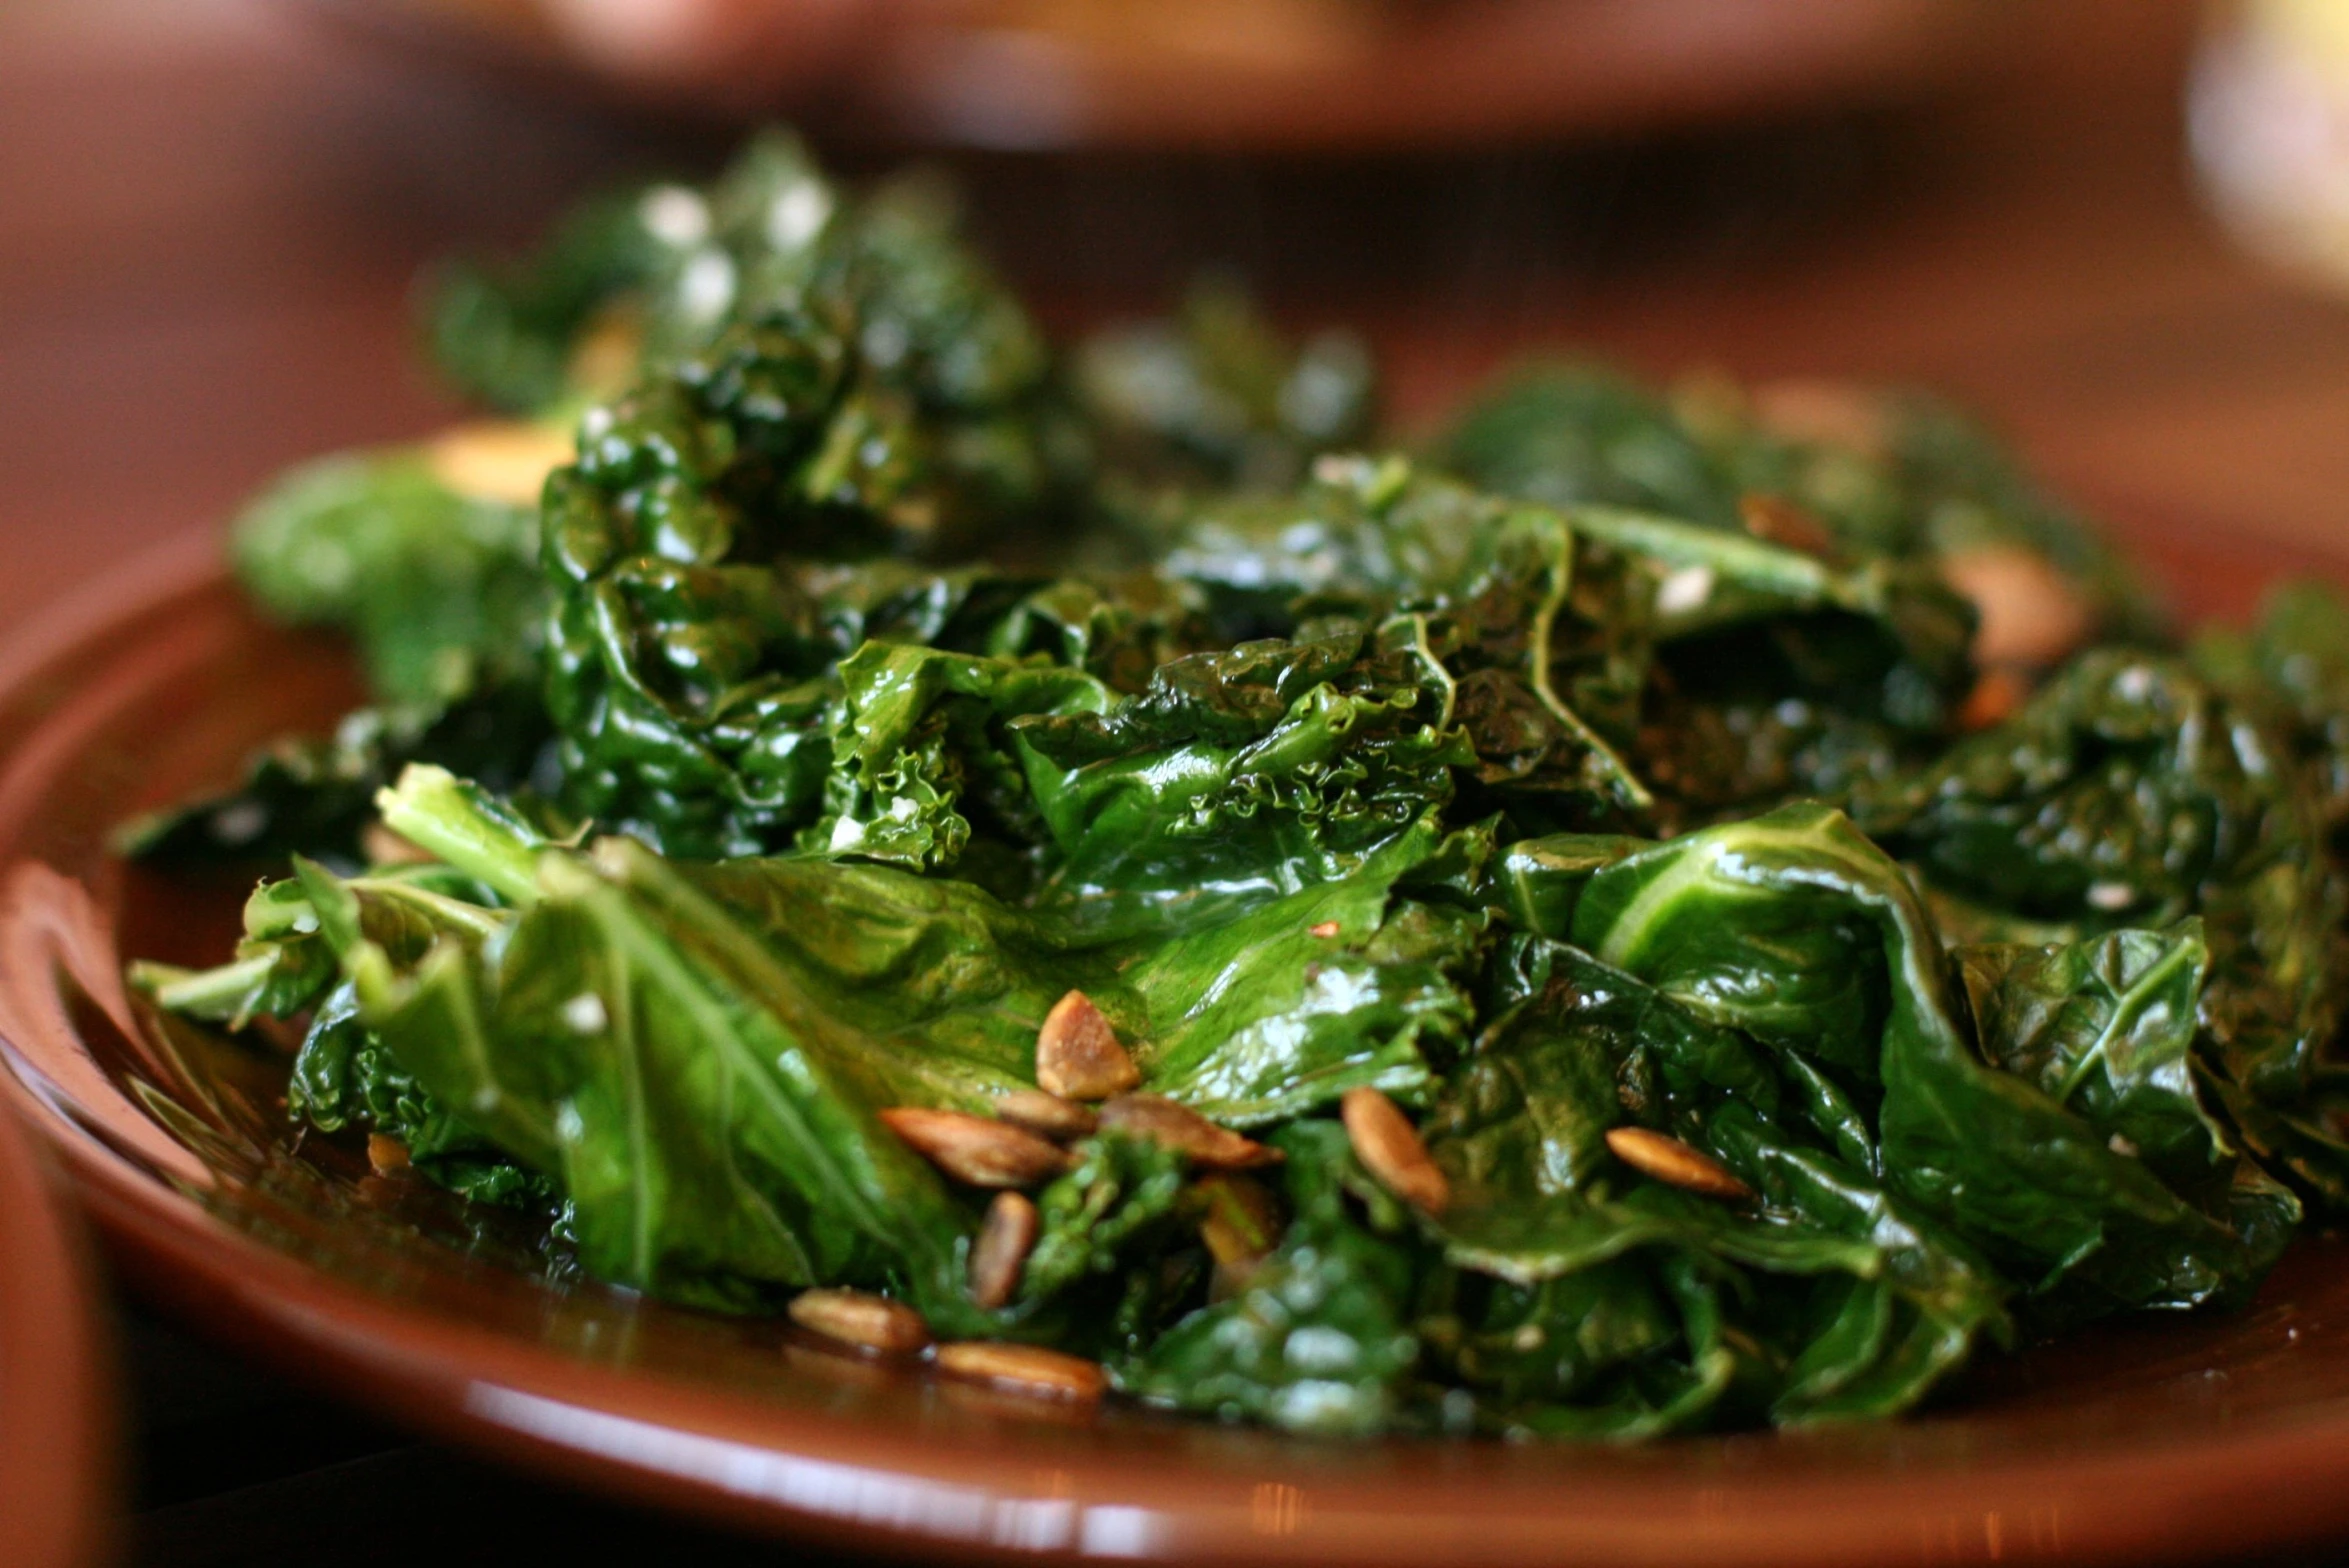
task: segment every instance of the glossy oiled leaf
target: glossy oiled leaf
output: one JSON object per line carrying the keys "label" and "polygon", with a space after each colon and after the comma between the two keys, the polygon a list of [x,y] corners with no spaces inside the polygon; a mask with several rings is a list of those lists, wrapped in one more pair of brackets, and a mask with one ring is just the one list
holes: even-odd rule
{"label": "glossy oiled leaf", "polygon": [[[1662,396],[1592,369],[1528,376],[1481,405],[1425,460],[1370,447],[1370,366],[1334,334],[1293,343],[1229,289],[1203,289],[1175,324],[1123,330],[1064,362],[957,231],[951,198],[919,177],[851,191],[778,134],[705,186],[649,185],[595,207],[533,260],[446,274],[435,343],[460,382],[541,420],[298,473],[256,509],[238,537],[247,584],[277,617],[354,632],[380,702],[328,741],[277,744],[230,791],[129,825],[123,846],[150,859],[259,857],[270,871],[230,963],[133,974],[165,1010],[300,1045],[286,1105],[317,1139],[395,1138],[424,1179],[549,1218],[547,1246],[599,1277],[721,1309],[771,1311],[802,1286],[875,1289],[918,1307],[940,1337],[1022,1339],[1098,1359],[1148,1401],[1327,1434],[1395,1430],[1609,1439],[1897,1414],[2027,1325],[2242,1299],[2314,1201],[2349,1205],[2349,1071],[2335,1054],[2349,978],[2349,609],[2316,591],[2282,595],[2256,629],[2176,650],[2116,559],[1963,419],[1912,395],[1697,378]],[[1068,1159],[1025,1143],[1038,1222],[975,1185],[1003,1095],[1035,1092],[1046,1021],[1099,1013],[1113,1078],[1174,1102],[1056,1112]],[[574,454],[523,508],[549,430],[577,430]]]}
{"label": "glossy oiled leaf", "polygon": [[2123,930],[2076,943],[2041,947],[2014,945],[1959,948],[1952,955],[1987,1057],[2004,1070],[2029,1081],[2138,1154],[2171,1184],[2192,1191],[2231,1169],[2235,1160],[2223,1133],[2200,1102],[2192,1068],[2197,1008],[2210,963],[2198,920],[2166,932]]}
{"label": "glossy oiled leaf", "polygon": [[136,985],[163,1007],[187,1016],[240,1026],[255,1017],[293,1018],[315,1006],[339,978],[338,949],[358,935],[414,958],[444,935],[479,942],[504,926],[495,893],[474,876],[437,863],[379,869],[350,881],[341,881],[314,863],[298,860],[296,877],[259,886],[245,903],[244,932],[233,962],[209,971],[190,971],[153,963],[135,964],[130,972]]}
{"label": "glossy oiled leaf", "polygon": [[849,203],[811,173],[795,149],[777,146],[702,200],[707,237],[677,273],[682,302],[701,278],[717,281],[695,322],[668,315],[664,348],[626,395],[582,421],[578,461],[550,479],[543,520],[545,566],[554,586],[547,675],[570,807],[683,853],[742,853],[784,847],[823,811],[830,665],[880,630],[832,613],[830,581],[807,565],[897,552],[951,557],[977,532],[1042,527],[1065,513],[1068,475],[1083,468],[1081,445],[1061,439],[1041,341],[1025,313],[953,234],[951,205],[920,185],[899,185]]}
{"label": "glossy oiled leaf", "polygon": [[945,1324],[963,1303],[958,1262],[968,1217],[934,1171],[876,1119],[892,1098],[859,1049],[862,1031],[835,1016],[738,921],[641,852],[622,848],[596,865],[562,856],[546,861],[544,891],[493,955],[443,945],[406,970],[368,951],[353,955],[363,1016],[417,1080],[510,1152],[555,1178],[569,1202],[581,1261],[607,1278],[691,1299],[749,1306],[765,1291],[829,1281],[898,1286]]}
{"label": "glossy oiled leaf", "polygon": [[1656,512],[1726,532],[1743,529],[1746,499],[1762,495],[1792,505],[1841,553],[1919,559],[1991,548],[2018,548],[2042,557],[2069,580],[2091,609],[2096,630],[2108,636],[2141,637],[2158,633],[2160,621],[2146,592],[2104,539],[2040,489],[1981,427],[1941,401],[1912,391],[1877,393],[1860,388],[1809,384],[1749,398],[1733,385],[1702,379],[1660,396],[1601,366],[1535,364],[1515,371],[1470,404],[1438,449],[1445,466],[1483,488],[1561,508],[1594,503]]}
{"label": "glossy oiled leaf", "polygon": [[1054,850],[1042,898],[1088,919],[1191,920],[1190,906],[1246,904],[1348,876],[1409,832],[1451,795],[1451,768],[1473,757],[1461,735],[1443,727],[1439,699],[1421,684],[1413,660],[1364,652],[1361,633],[1348,630],[1309,643],[1244,645],[1227,655],[1197,656],[1163,666],[1145,692],[1101,715],[1082,711],[1025,718],[1011,724],[1035,807]]}
{"label": "glossy oiled leaf", "polygon": [[1755,821],[1709,830],[1615,862],[1592,875],[1575,903],[1569,936],[1602,959],[1648,981],[1701,1016],[1738,1029],[1776,1051],[1802,1050],[1880,1086],[1879,1134],[1883,1173],[1892,1189],[2008,1265],[2056,1311],[2096,1310],[2112,1304],[2184,1305],[2243,1290],[2272,1262],[2280,1237],[2227,1212],[2199,1209],[2033,1084],[1988,1067],[1958,1022],[1932,922],[1900,870],[1836,812],[1796,805]]}
{"label": "glossy oiled leaf", "polygon": [[1337,1162],[1346,1159],[1343,1132],[1330,1122],[1300,1122],[1281,1135],[1287,1196],[1295,1217],[1281,1247],[1260,1266],[1242,1291],[1179,1322],[1121,1375],[1121,1387],[1147,1401],[1231,1418],[1247,1416],[1297,1431],[1334,1435],[1376,1433],[1401,1413],[1398,1384],[1418,1361],[1419,1345],[1404,1314],[1416,1263],[1407,1241],[1377,1233],[1352,1216],[1337,1178]]}
{"label": "glossy oiled leaf", "polygon": [[1168,1221],[1183,1199],[1188,1162],[1180,1152],[1157,1142],[1106,1132],[1075,1147],[1075,1166],[1044,1189],[1037,1198],[1041,1228],[1018,1282],[1020,1297],[1026,1304],[1047,1300],[1090,1276],[1113,1275],[1136,1267],[1136,1254],[1166,1250]]}
{"label": "glossy oiled leaf", "polygon": [[315,1007],[288,1085],[288,1111],[311,1126],[329,1134],[351,1129],[394,1138],[406,1152],[413,1168],[469,1200],[548,1212],[560,1195],[546,1175],[522,1165],[423,1087],[361,1018],[355,987],[346,980]]}
{"label": "glossy oiled leaf", "polygon": [[2349,1195],[2349,1171],[2324,1136],[2290,1124],[2291,1108],[2308,1094],[2343,1011],[2339,932],[2349,893],[2333,855],[2317,772],[2296,760],[2294,736],[2261,689],[2217,687],[2177,659],[2105,649],[2082,656],[2004,724],[1963,741],[1935,765],[1860,796],[1859,822],[1932,882],[1970,903],[2021,917],[2062,938],[2200,916],[2211,968],[2197,1005],[2201,1057],[2254,1151],[2290,1164],[2299,1178],[2334,1196]]}
{"label": "glossy oiled leaf", "polygon": [[1037,1032],[1053,1004],[1071,988],[1085,989],[1112,1020],[1135,1032],[1146,1026],[1143,1003],[1108,955],[1086,950],[1054,923],[1034,918],[965,883],[921,877],[887,865],[819,859],[738,860],[676,869],[700,894],[716,901],[764,947],[769,961],[832,1020],[883,1104],[916,1104],[982,1110],[995,1095],[1033,1086]]}
{"label": "glossy oiled leaf", "polygon": [[827,814],[808,835],[814,846],[921,867],[953,867],[973,833],[965,814],[995,806],[1005,832],[1035,834],[1034,808],[1019,798],[1021,765],[1005,726],[1030,715],[1096,712],[1115,700],[1106,685],[1082,670],[1046,662],[952,653],[914,644],[868,643],[839,667],[842,695],[831,721],[834,766]]}
{"label": "glossy oiled leaf", "polygon": [[1353,875],[1215,919],[1194,919],[1170,942],[1158,931],[1110,940],[1051,911],[1023,912],[972,886],[848,859],[743,860],[685,872],[760,932],[777,959],[827,995],[830,1010],[864,1030],[866,1060],[901,1102],[982,1108],[988,1096],[1032,1084],[1036,1034],[1051,1005],[1071,987],[1087,991],[1138,1060],[1147,1090],[1175,1097],[1230,1125],[1251,1126],[1296,1115],[1365,1084],[1412,1096],[1427,1082],[1427,1052],[1448,1049],[1467,1029],[1467,1002],[1456,977],[1473,955],[1480,924],[1474,917],[1396,897],[1395,887],[1432,849],[1423,831]]}
{"label": "glossy oiled leaf", "polygon": [[1405,612],[1380,635],[1392,645],[1416,650],[1478,754],[1476,779],[1535,830],[1673,822],[1876,774],[1939,733],[1968,686],[1972,611],[1925,563],[1891,558],[1822,559],[1795,548],[1655,513],[1583,505],[1561,513],[1497,500],[1388,461],[1354,459],[1320,464],[1321,481],[1292,499],[1236,501],[1198,511],[1173,541],[1166,569],[1197,581],[1227,618],[1275,626],[1336,608],[1364,618]]}
{"label": "glossy oiled leaf", "polygon": [[353,1128],[396,1138],[419,1170],[472,1199],[544,1207],[552,1190],[418,1083],[360,1017],[354,986],[341,976],[340,954],[363,940],[412,962],[443,941],[469,947],[500,938],[510,922],[492,890],[470,875],[436,864],[381,869],[347,882],[303,860],[294,879],[262,885],[247,903],[246,933],[234,962],[212,971],[188,972],[151,964],[133,965],[131,979],[160,1006],[184,1015],[241,1027],[251,1018],[308,1019],[287,1088],[288,1109],[295,1117],[329,1133]]}
{"label": "glossy oiled leaf", "polygon": [[607,840],[591,858],[551,848],[494,802],[431,770],[414,771],[383,801],[386,820],[516,900],[519,914],[480,909],[462,931],[368,916],[370,889],[313,873],[305,885],[318,932],[358,983],[359,1020],[421,1090],[512,1157],[551,1177],[572,1208],[571,1232],[591,1269],[665,1293],[747,1306],[765,1289],[844,1279],[907,1289],[928,1311],[969,1316],[957,1273],[975,1213],[875,1117],[889,1105],[985,1109],[997,1094],[1032,1087],[1038,1028],[1052,1004],[1073,987],[1089,993],[1143,1062],[1146,1086],[1243,1125],[1297,1114],[1366,1082],[1408,1094],[1426,1080],[1423,1046],[1458,1039],[1467,1005],[1452,975],[1473,947],[1475,918],[1395,899],[1393,885],[1427,855],[1427,835],[1354,878],[1316,887],[1179,942],[1106,947],[1053,916],[1024,913],[971,886],[864,861],[811,858],[672,865],[625,841]]}
{"label": "glossy oiled leaf", "polygon": [[[1850,1099],[1807,1057],[1769,1050],[1571,947],[1532,937],[1505,949],[1501,1018],[1445,1084],[1427,1128],[1436,1157],[1453,1177],[1454,1201],[1434,1227],[1451,1264],[1507,1283],[1499,1296],[1529,1312],[1589,1295],[1666,1300],[1656,1269],[1694,1265],[1711,1278],[1744,1276],[1741,1310],[1778,1312],[1790,1321],[1782,1365],[1740,1374],[1780,1422],[1899,1410],[1918,1401],[1986,1335],[2005,1333],[2001,1283],[1964,1244],[1887,1190],[1877,1170],[1873,1134]],[[1608,1149],[1607,1130],[1628,1125],[1659,1128],[1718,1158],[1759,1192],[1752,1207],[1687,1192],[1635,1172]],[[1807,1322],[1808,1305],[1842,1276],[1901,1337],[1837,1334]],[[1534,1362],[1580,1378],[1560,1394],[1614,1408],[1584,1385],[1598,1374],[1584,1347],[1553,1366],[1537,1345]],[[1697,1420],[1712,1409],[1697,1380],[1679,1394],[1673,1421]],[[1575,1334],[1572,1323],[1545,1322],[1539,1342]],[[1639,1422],[1663,1419],[1635,1400]]]}
{"label": "glossy oiled leaf", "polygon": [[1120,980],[1140,998],[1150,1030],[1137,1053],[1148,1088],[1176,1097],[1231,1125],[1254,1126],[1299,1115],[1361,1086],[1416,1100],[1428,1081],[1429,1057],[1443,1058],[1469,1031],[1470,1009],[1459,979],[1477,948],[1482,922],[1462,911],[1395,898],[1394,885],[1434,851],[1432,825],[1423,823],[1351,876],[1313,884],[1222,923],[1193,925],[1173,936],[1133,939],[1117,948]]}

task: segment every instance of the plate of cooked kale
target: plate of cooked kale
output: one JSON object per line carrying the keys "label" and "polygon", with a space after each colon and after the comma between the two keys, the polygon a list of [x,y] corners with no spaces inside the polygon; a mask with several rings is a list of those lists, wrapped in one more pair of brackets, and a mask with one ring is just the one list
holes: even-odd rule
{"label": "plate of cooked kale", "polygon": [[[653,184],[589,205],[529,258],[444,267],[429,292],[436,365],[485,415],[417,446],[328,457],[284,477],[233,529],[129,575],[21,642],[0,683],[0,1083],[45,1129],[124,1262],[211,1323],[425,1427],[650,1497],[781,1530],[1022,1554],[1346,1562],[2103,1560],[2295,1537],[2349,1518],[2349,1273],[2323,1231],[2349,1195],[2341,1063],[2349,606],[2318,583],[2278,586],[2250,621],[2180,627],[2154,575],[2035,486],[1976,425],[1928,395],[1700,380],[1659,392],[1592,365],[1525,366],[1408,444],[1382,431],[1371,356],[1343,334],[1292,342],[1219,282],[1165,320],[1055,345],[958,235],[947,196],[918,179],[849,190],[772,134],[709,185]],[[2269,574],[2183,535],[2160,547],[2198,610]]]}

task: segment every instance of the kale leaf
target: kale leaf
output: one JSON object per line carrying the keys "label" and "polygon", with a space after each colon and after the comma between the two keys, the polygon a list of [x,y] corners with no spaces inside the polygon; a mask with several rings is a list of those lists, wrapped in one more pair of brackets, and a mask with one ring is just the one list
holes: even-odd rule
{"label": "kale leaf", "polygon": [[1955,1229],[2017,1275],[2051,1316],[2130,1306],[2184,1306],[2244,1292],[2272,1262],[2281,1242],[2266,1193],[2236,1211],[2229,1194],[2202,1208],[2030,1081],[1994,1070],[1963,1028],[1932,919],[1900,869],[1838,812],[1799,803],[1750,821],[1702,831],[1613,861],[1591,874],[1574,900],[1568,935],[1600,960],[1631,972],[1709,1020],[1734,1027],[1771,1051],[1804,1051],[1858,1092],[1877,1097],[1880,1168],[1892,1191]]}
{"label": "kale leaf", "polygon": [[385,704],[432,712],[485,687],[536,676],[536,635],[545,597],[535,565],[537,525],[530,508],[457,491],[416,451],[394,453],[332,458],[295,470],[252,505],[236,526],[232,548],[242,582],[265,610],[291,624],[321,623],[350,629],[359,644],[370,685]]}
{"label": "kale leaf", "polygon": [[2349,1193],[2341,1140],[2302,1110],[2326,1066],[2343,1007],[2340,930],[2349,890],[2333,852],[2320,766],[2303,765],[2273,698],[2215,685],[2175,657],[2105,649],[2081,656],[2004,724],[1963,740],[1933,765],[1861,795],[1856,820],[1939,890],[2037,924],[2040,934],[2069,940],[2130,925],[2158,928],[2198,916],[2211,967],[2197,1004],[2198,1057],[2217,1096],[2254,1152],[2283,1164],[2297,1180],[2336,1199]]}
{"label": "kale leaf", "polygon": [[[1397,1430],[1607,1439],[1892,1415],[1932,1397],[1982,1347],[2115,1311],[2240,1302],[2312,1208],[2349,1204],[2349,1074],[2335,1054],[2349,983],[2349,606],[2313,589],[2280,594],[2257,626],[2179,647],[2117,556],[1960,415],[1913,395],[1693,381],[1661,394],[1589,367],[1518,375],[1419,458],[1378,448],[1373,367],[1342,335],[1291,342],[1228,285],[1205,284],[1172,322],[1101,337],[1064,359],[960,233],[951,197],[920,177],[852,192],[775,134],[704,186],[646,185],[593,204],[532,259],[442,273],[431,331],[446,372],[476,396],[531,417],[297,470],[238,525],[238,572],[266,614],[350,635],[376,699],[329,738],[271,745],[230,790],[124,826],[126,854],[291,863],[247,902],[244,941],[213,970],[133,965],[138,990],[185,1019],[299,1035],[287,1111],[320,1135],[395,1138],[427,1179],[535,1215],[591,1275],[717,1311],[770,1312],[807,1286],[859,1287],[913,1306],[939,1337],[1009,1338],[1093,1355],[1144,1401],[1328,1435]],[[1025,1143],[1037,1231],[1015,1274],[973,1284],[974,1249],[1017,1232],[948,1150],[916,1147],[905,1112],[1034,1115],[1054,1031],[1068,1021],[1158,1104],[1056,1112],[1062,1153]]]}
{"label": "kale leaf", "polygon": [[1233,1418],[1246,1416],[1297,1431],[1330,1435],[1364,1435],[1383,1430],[1401,1414],[1397,1386],[1418,1362],[1420,1347],[1407,1315],[1416,1263],[1407,1241],[1383,1234],[1354,1215],[1338,1172],[1351,1160],[1342,1131],[1330,1122],[1304,1121],[1287,1128],[1276,1141],[1285,1154],[1286,1194],[1295,1216],[1280,1246],[1234,1296],[1185,1317],[1121,1374],[1121,1387],[1146,1401]]}

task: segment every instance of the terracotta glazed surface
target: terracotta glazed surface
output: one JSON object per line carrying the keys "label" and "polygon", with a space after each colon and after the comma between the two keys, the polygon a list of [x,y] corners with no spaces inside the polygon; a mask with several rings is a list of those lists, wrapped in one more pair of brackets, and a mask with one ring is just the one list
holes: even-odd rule
{"label": "terracotta glazed surface", "polygon": [[878,138],[976,147],[1277,150],[1439,147],[1507,142],[1572,130],[1693,123],[1819,102],[1895,101],[1966,70],[1994,51],[2001,31],[1964,0],[1481,0],[1465,4],[1333,4],[1326,0],[1192,0],[1185,6],[1138,6],[1087,0],[933,0],[920,4],[839,6],[834,25],[767,39],[753,26],[722,78],[620,83],[559,48],[540,7],[514,0],[311,0],[319,13],[372,36],[556,85],[750,121],[785,114]]}
{"label": "terracotta glazed surface", "polygon": [[[2246,1313],[2111,1326],[2051,1352],[1986,1363],[1932,1413],[1893,1427],[1687,1440],[1629,1451],[1456,1442],[1310,1443],[1109,1407],[1088,1414],[1036,1405],[835,1355],[779,1323],[731,1321],[669,1309],[549,1271],[525,1237],[482,1226],[410,1179],[373,1176],[360,1150],[287,1137],[280,1101],[285,1063],[138,1018],[117,980],[120,952],[189,960],[217,953],[233,931],[237,888],[173,885],[108,862],[103,834],[122,815],[226,776],[247,746],[290,726],[323,722],[351,696],[348,672],[326,645],[257,626],[193,544],[49,622],[0,673],[0,1095],[45,1132],[123,1264],[213,1327],[423,1428],[637,1495],[787,1533],[1012,1556],[1046,1553],[1204,1563],[1404,1565],[2115,1562],[2243,1553],[2349,1527],[2349,1243],[2305,1240]],[[2279,563],[2178,535],[2146,534],[2146,555],[2205,611],[2240,612]]]}
{"label": "terracotta glazed surface", "polygon": [[92,1296],[77,1235],[63,1216],[52,1172],[14,1113],[0,1107],[0,1563],[10,1568],[73,1568],[99,1558],[109,1473],[105,1392],[94,1328]]}

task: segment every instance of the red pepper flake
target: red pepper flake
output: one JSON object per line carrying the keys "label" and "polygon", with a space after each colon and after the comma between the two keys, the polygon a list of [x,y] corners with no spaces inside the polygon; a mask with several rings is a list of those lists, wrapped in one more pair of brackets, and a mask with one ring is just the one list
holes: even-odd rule
{"label": "red pepper flake", "polygon": [[1318,923],[1309,928],[1309,934],[1317,938],[1328,939],[1339,935],[1341,927],[1339,922],[1332,920]]}

